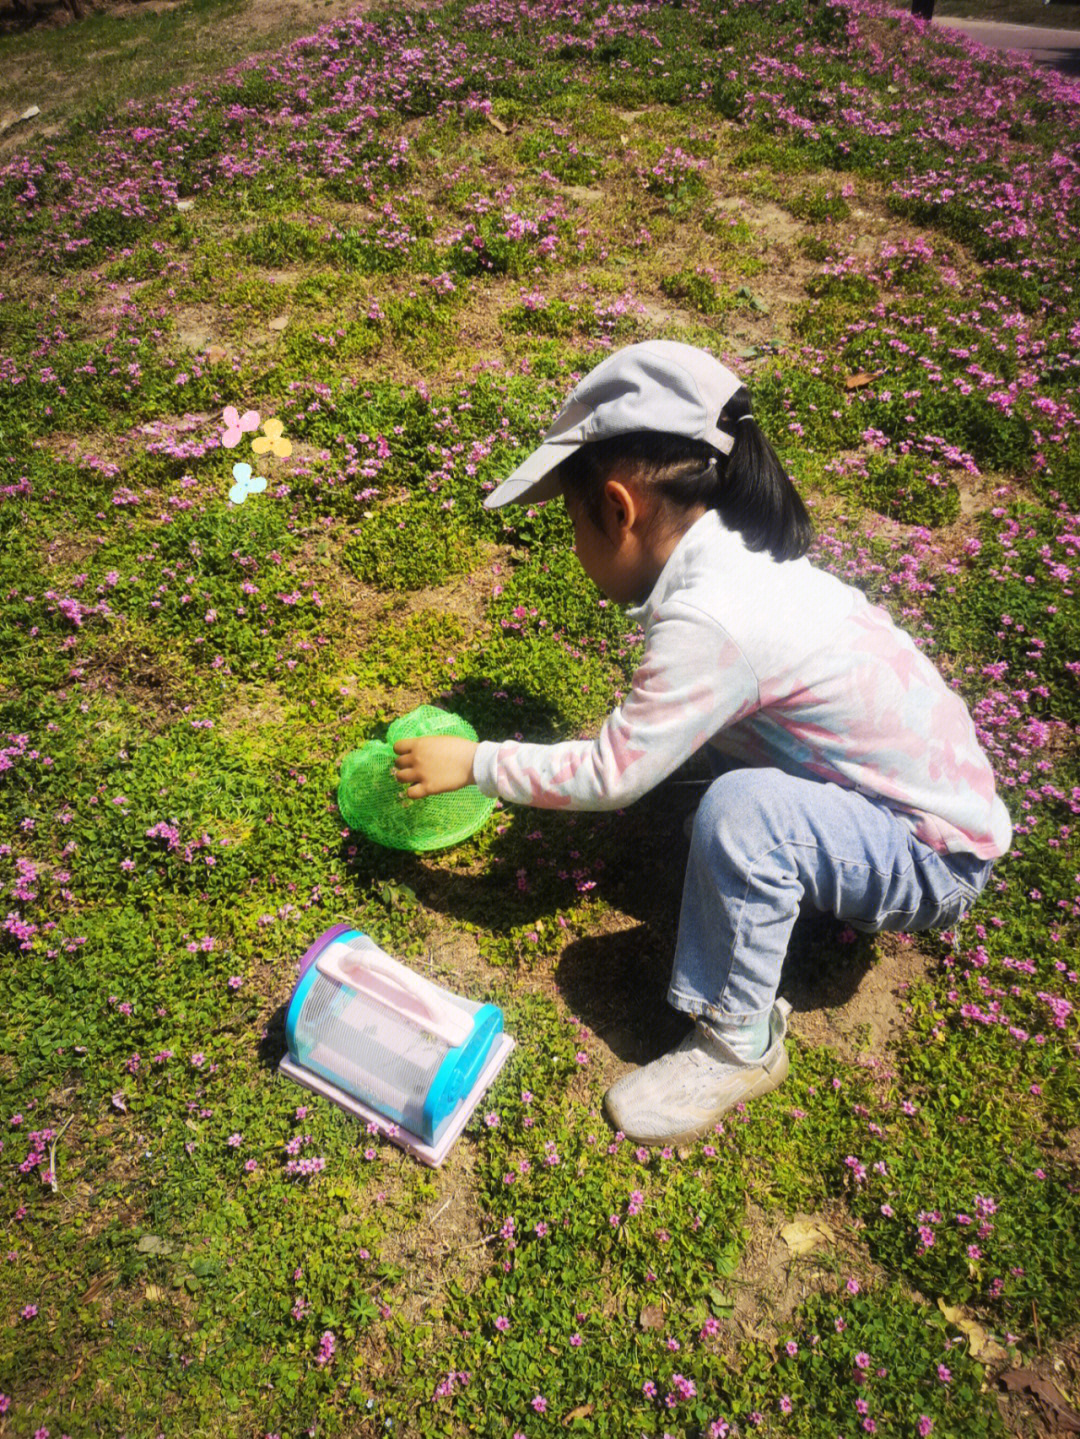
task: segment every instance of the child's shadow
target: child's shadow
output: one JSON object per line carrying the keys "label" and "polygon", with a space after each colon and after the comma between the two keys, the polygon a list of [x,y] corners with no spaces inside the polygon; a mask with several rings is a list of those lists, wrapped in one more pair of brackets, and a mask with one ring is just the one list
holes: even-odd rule
{"label": "child's shadow", "polygon": [[[557,963],[554,979],[568,1007],[605,1040],[618,1058],[642,1063],[670,1049],[687,1030],[689,1021],[667,1003],[689,840],[684,827],[704,789],[702,764],[696,759],[612,822],[603,835],[605,867],[598,877],[597,892],[624,916],[640,924],[568,943]],[[794,927],[778,991],[800,1012],[839,1007],[851,1000],[873,960],[872,944],[864,938],[846,944],[840,937],[845,925],[805,904]]]}
{"label": "child's shadow", "polygon": [[[689,843],[683,828],[711,775],[697,756],[670,779],[623,812],[567,816],[574,826],[564,837],[568,857],[579,847],[595,884],[595,894],[626,920],[638,922],[567,943],[556,963],[553,978],[566,1004],[624,1060],[642,1063],[670,1049],[686,1031],[689,1021],[666,1003]],[[424,906],[488,928],[494,921],[520,923],[535,913],[532,899],[518,896],[513,880],[514,850],[507,850],[507,868],[479,874],[449,873],[427,864],[423,856],[366,847],[365,879],[386,878],[409,886]],[[839,938],[843,925],[807,907],[796,923],[779,988],[797,1012],[839,1007],[852,998],[874,957],[867,940],[845,945]],[[342,848],[358,843],[351,835]]]}
{"label": "child's shadow", "polygon": [[[635,927],[572,941],[563,951],[556,965],[555,982],[567,1006],[626,1063],[643,1064],[670,1050],[689,1029],[689,1020],[668,1005],[667,994],[674,948],[674,929],[666,936],[645,923]],[[789,1000],[795,1013],[841,1007],[853,997],[874,959],[871,943],[861,936],[853,944],[839,941],[844,926],[832,917],[805,907],[796,923],[781,977],[779,993]]]}
{"label": "child's shadow", "polygon": [[289,1003],[284,1003],[277,1008],[266,1021],[265,1028],[259,1043],[257,1051],[258,1062],[266,1070],[275,1071],[287,1048],[285,1023]]}

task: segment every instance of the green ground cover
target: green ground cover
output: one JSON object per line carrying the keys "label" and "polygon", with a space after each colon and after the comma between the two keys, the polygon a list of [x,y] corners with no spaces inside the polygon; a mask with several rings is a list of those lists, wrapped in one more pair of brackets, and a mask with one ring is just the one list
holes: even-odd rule
{"label": "green ground cover", "polygon": [[[191,83],[163,45],[157,80],[76,104],[68,127],[0,167],[0,886],[7,1011],[0,1054],[3,1264],[0,1435],[643,1435],[956,1436],[1041,1432],[1075,1384],[1080,1211],[1077,990],[1080,479],[1080,146],[1061,119],[1080,97],[1069,81],[983,61],[870,2],[617,5],[480,2],[357,14]],[[790,1081],[686,1151],[647,1151],[610,1134],[599,1110],[605,1084],[679,1035],[663,1006],[692,786],[674,782],[621,816],[502,811],[466,845],[419,859],[373,848],[344,828],[333,801],[340,757],[419,702],[442,699],[488,737],[588,734],[629,684],[640,637],[577,571],[561,506],[487,514],[481,497],[530,448],[576,377],[614,345],[657,334],[705,344],[747,374],[758,414],[813,506],[816,558],[890,608],[966,696],[1016,823],[1015,848],[956,934],[868,941],[806,916],[783,985],[795,1000]],[[433,1173],[275,1075],[296,962],[319,931],[344,919],[453,988],[501,1003],[518,1049],[444,1169]],[[224,406],[281,420],[291,455],[221,445]],[[202,56],[235,9],[201,3]],[[238,461],[268,481],[240,505],[228,499]]]}

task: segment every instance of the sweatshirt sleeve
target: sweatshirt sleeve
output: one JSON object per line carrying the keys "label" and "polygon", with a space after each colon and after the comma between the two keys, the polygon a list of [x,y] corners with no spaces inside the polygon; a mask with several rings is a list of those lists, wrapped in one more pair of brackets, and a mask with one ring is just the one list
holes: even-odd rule
{"label": "sweatshirt sleeve", "polygon": [[620,808],[636,800],[670,774],[716,732],[758,708],[758,681],[739,647],[719,624],[682,600],[661,604],[649,626],[644,653],[625,702],[610,714],[596,739],[545,745],[514,742],[481,742],[474,758],[474,780],[485,795],[535,807],[597,810]]}

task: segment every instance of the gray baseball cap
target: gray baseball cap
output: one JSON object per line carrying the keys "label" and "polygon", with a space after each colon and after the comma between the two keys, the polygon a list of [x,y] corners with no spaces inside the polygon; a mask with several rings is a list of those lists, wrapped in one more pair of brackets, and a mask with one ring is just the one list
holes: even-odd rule
{"label": "gray baseball cap", "polygon": [[555,472],[558,465],[584,444],[645,429],[704,441],[723,454],[731,454],[735,437],[719,426],[720,415],[743,381],[706,351],[674,341],[650,341],[625,347],[605,359],[579,382],[537,449],[486,497],[483,505],[489,509],[516,502],[534,502],[555,497],[561,491]]}

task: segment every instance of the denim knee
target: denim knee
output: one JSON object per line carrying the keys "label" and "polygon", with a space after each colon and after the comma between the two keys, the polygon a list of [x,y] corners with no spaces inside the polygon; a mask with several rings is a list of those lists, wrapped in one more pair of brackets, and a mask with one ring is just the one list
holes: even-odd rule
{"label": "denim knee", "polygon": [[780,794],[773,780],[784,773],[773,769],[743,767],[731,770],[717,777],[706,791],[695,816],[693,830],[693,844],[706,846],[706,850],[714,859],[722,856],[740,870],[790,837],[776,821]]}

